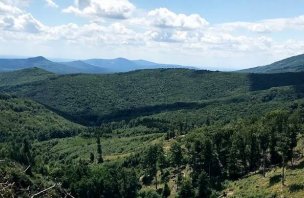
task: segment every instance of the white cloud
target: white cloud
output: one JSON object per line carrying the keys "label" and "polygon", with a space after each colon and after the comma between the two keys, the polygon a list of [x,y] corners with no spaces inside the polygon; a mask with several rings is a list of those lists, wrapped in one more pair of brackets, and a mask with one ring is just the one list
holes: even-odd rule
{"label": "white cloud", "polygon": [[47,5],[48,6],[54,8],[58,8],[59,6],[52,0],[45,0]]}
{"label": "white cloud", "polygon": [[6,0],[2,2],[0,2],[0,29],[7,31],[25,32],[32,33],[37,33],[41,31],[44,27],[44,25],[33,17],[30,13],[27,13],[14,5],[18,5],[13,1]]}
{"label": "white cloud", "polygon": [[264,20],[256,22],[236,22],[221,24],[220,26],[224,29],[230,31],[234,31],[240,29],[245,29],[252,32],[261,33],[279,32],[281,31],[293,29],[300,29],[304,30],[304,15],[301,16],[289,18],[281,18]]}
{"label": "white cloud", "polygon": [[1,1],[0,2],[0,15],[10,14],[14,15],[23,13],[22,12],[22,10],[16,7],[6,3],[7,2]]}
{"label": "white cloud", "polygon": [[0,27],[5,30],[14,31],[24,32],[33,33],[39,33],[44,27],[44,25],[33,17],[31,14],[27,13],[28,14],[17,15],[19,16],[13,16],[9,15],[4,17],[0,17]]}
{"label": "white cloud", "polygon": [[82,16],[89,17],[101,17],[117,19],[122,19],[129,18],[135,9],[135,6],[127,0],[76,0],[74,5],[70,6],[62,11],[66,13],[71,13]]}
{"label": "white cloud", "polygon": [[[76,23],[48,26],[36,19],[19,4],[17,0],[0,0],[0,47],[0,52],[7,50],[6,46],[13,42],[17,46],[27,45],[31,49],[42,49],[53,50],[54,55],[64,53],[74,53],[74,49],[79,49],[78,54],[83,54],[91,57],[97,54],[102,53],[109,55],[114,52],[118,56],[131,56],[139,58],[152,57],[160,57],[159,63],[168,58],[174,61],[185,61],[179,64],[187,63],[192,64],[204,63],[222,65],[238,63],[243,66],[260,64],[260,61],[274,57],[279,58],[304,52],[304,39],[294,40],[279,39],[271,34],[260,34],[263,33],[295,30],[299,32],[304,30],[304,16],[263,20],[255,22],[236,22],[221,24],[209,24],[202,16],[195,14],[186,15],[173,12],[165,8],[156,9],[151,11],[137,11],[133,14],[136,7],[126,0],[78,0],[64,11],[88,17],[87,22],[81,25]],[[126,20],[108,20],[115,18]],[[15,53],[11,51],[6,53]]]}
{"label": "white cloud", "polygon": [[161,8],[150,11],[148,14],[148,16],[152,22],[152,24],[159,27],[170,28],[192,29],[194,29],[201,28],[208,25],[209,23],[203,18],[200,15],[196,14],[187,15],[183,14],[177,14],[171,11],[166,8]]}

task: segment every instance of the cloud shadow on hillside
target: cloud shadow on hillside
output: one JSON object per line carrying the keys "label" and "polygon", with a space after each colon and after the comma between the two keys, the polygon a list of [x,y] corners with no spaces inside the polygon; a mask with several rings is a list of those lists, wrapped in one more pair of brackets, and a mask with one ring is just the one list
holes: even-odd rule
{"label": "cloud shadow on hillside", "polygon": [[303,71],[298,73],[288,73],[268,74],[248,74],[249,83],[249,87],[250,91],[252,91],[265,90],[273,87],[292,86],[294,87],[297,92],[303,93],[304,91],[303,84],[304,86],[304,75]]}

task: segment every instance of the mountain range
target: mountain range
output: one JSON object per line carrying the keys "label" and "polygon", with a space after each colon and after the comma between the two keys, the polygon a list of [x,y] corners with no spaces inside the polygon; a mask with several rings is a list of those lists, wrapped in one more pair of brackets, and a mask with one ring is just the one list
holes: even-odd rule
{"label": "mountain range", "polygon": [[91,74],[110,73],[125,72],[142,69],[170,68],[192,68],[186,66],[178,65],[164,64],[160,64],[143,60],[129,60],[124,58],[108,59],[96,59],[80,60],[65,62],[56,62],[49,60],[41,56],[37,56],[39,57],[11,59],[13,58],[5,59],[0,59],[0,72],[14,71],[17,70],[36,67],[51,72],[58,74],[86,73]]}
{"label": "mountain range", "polygon": [[[112,73],[127,72],[137,70],[147,69],[170,68],[175,68],[198,69],[198,68],[188,66],[169,64],[161,64],[148,61],[144,60],[129,60],[124,58],[108,59],[90,59],[84,60],[62,61],[52,61],[46,58],[41,56],[29,58],[0,58],[0,72],[5,72],[12,71],[29,68],[38,68],[57,74],[73,74],[78,73],[95,74]],[[295,56],[272,63],[272,64],[245,69],[236,71],[242,73],[273,73],[296,72],[304,72],[304,54]]]}

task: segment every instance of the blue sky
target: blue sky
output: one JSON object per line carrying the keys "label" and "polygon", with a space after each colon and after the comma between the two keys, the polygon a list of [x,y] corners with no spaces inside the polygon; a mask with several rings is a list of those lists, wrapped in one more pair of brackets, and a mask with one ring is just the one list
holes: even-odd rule
{"label": "blue sky", "polygon": [[84,59],[89,58],[110,58],[123,57],[131,59],[146,59],[155,62],[190,65],[206,68],[228,70],[238,69],[267,64],[280,59],[299,54],[304,53],[304,0],[214,0],[210,1],[200,0],[101,0],[0,0],[0,55],[35,56],[41,55],[50,58]]}

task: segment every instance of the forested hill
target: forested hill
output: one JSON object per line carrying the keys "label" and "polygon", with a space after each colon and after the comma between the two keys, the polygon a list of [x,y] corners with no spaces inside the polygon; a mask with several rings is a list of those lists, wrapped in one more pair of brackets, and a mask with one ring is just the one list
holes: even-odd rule
{"label": "forested hill", "polygon": [[50,72],[34,67],[35,68],[30,68],[16,71],[10,72],[4,72],[0,73],[0,87],[12,86],[17,85],[39,81],[47,79],[51,77],[55,77],[56,75]]}
{"label": "forested hill", "polygon": [[132,72],[115,74],[91,75],[82,74],[57,76],[40,81],[32,82],[21,85],[0,88],[2,92],[6,92],[33,99],[62,115],[66,115],[74,117],[74,119],[87,124],[100,124],[101,121],[107,119],[113,119],[134,113],[140,114],[159,109],[163,111],[181,108],[200,106],[200,102],[228,97],[241,95],[252,91],[265,90],[273,87],[290,86],[294,86],[295,88],[304,83],[303,73],[269,74],[247,74],[191,70],[187,69],[157,69],[153,70],[140,70]]}
{"label": "forested hill", "polygon": [[275,73],[294,72],[303,72],[304,70],[304,54],[296,56],[295,56],[285,59],[278,61],[268,65],[251,68],[242,70],[239,72],[248,73]]}
{"label": "forested hill", "polygon": [[29,100],[21,99],[13,96],[5,95],[0,95],[0,144],[4,142],[8,142],[10,140],[15,140],[21,138],[27,137],[31,139],[37,139],[44,140],[52,138],[65,137],[73,136],[79,132],[83,127],[77,124],[71,122],[59,116],[53,112],[48,110],[43,106],[33,101]]}
{"label": "forested hill", "polygon": [[0,197],[31,197],[38,193],[44,197],[128,197],[132,198],[167,197],[303,197],[303,164],[304,137],[303,133],[304,107],[304,84],[303,73],[253,74],[203,71],[184,69],[167,69],[141,70],[127,73],[92,75],[83,74],[65,75],[57,75],[36,68],[0,74]]}

